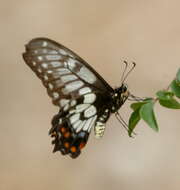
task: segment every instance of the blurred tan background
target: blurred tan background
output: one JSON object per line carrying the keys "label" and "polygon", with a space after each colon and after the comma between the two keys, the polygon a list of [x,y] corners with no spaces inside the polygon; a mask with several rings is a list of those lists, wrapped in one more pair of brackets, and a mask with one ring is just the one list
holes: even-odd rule
{"label": "blurred tan background", "polygon": [[[123,69],[122,60],[135,61],[137,65],[136,69],[131,73],[127,81],[131,92],[136,95],[143,96],[153,96],[156,91],[165,88],[173,78],[180,64],[180,0],[149,0],[145,1],[115,0],[108,1],[102,0],[97,1],[75,0],[33,0],[29,1],[21,0],[10,1],[0,0],[0,81],[1,92],[0,107],[0,190],[47,190],[51,189],[72,190],[84,189],[89,190],[120,190],[150,190],[154,189],[173,190],[180,190],[180,116],[179,111],[166,109],[156,105],[156,113],[160,129],[159,134],[152,131],[144,122],[140,122],[136,131],[138,135],[133,139],[128,137],[126,132],[120,125],[113,115],[108,122],[105,135],[101,140],[96,140],[92,134],[86,147],[78,159],[73,160],[69,157],[62,157],[60,153],[52,154],[51,140],[48,133],[52,116],[58,112],[58,108],[53,106],[50,99],[40,81],[24,63],[21,55],[24,50],[24,44],[34,37],[48,37],[63,44],[76,52],[88,62],[114,87],[119,85]],[[122,117],[127,121],[131,112],[128,102],[121,110]]]}

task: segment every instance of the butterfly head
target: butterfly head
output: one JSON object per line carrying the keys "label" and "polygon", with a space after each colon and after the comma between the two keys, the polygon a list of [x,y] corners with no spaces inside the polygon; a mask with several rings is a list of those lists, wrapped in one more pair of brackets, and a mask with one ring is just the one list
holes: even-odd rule
{"label": "butterfly head", "polygon": [[113,112],[111,113],[117,112],[119,109],[124,103],[127,99],[130,93],[129,94],[128,88],[126,84],[122,84],[119,88],[114,89],[113,99],[113,103],[111,111]]}
{"label": "butterfly head", "polygon": [[137,63],[132,62],[132,66],[130,70],[127,72],[126,73],[128,66],[128,62],[126,61],[122,62],[125,64],[125,68],[122,75],[121,79],[121,83],[122,85],[118,88],[114,89],[114,92],[112,97],[113,97],[112,105],[113,104],[112,106],[111,104],[111,112],[114,113],[118,111],[119,109],[124,103],[128,98],[130,95],[129,90],[128,92],[128,88],[127,86],[124,82],[127,78],[130,72],[135,68],[136,64]]}

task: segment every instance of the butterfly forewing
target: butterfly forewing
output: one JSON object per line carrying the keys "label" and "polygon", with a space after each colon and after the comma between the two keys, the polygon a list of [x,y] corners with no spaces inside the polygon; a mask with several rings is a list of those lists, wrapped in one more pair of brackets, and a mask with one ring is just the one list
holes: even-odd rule
{"label": "butterfly forewing", "polygon": [[91,88],[103,91],[111,92],[112,89],[99,74],[95,71],[82,59],[70,50],[59,44],[55,42],[48,39],[39,38],[31,41],[29,43],[26,47],[26,52],[23,56],[26,62],[42,81],[45,86],[48,90],[48,94],[52,97],[54,104],[60,106],[59,100],[66,95],[71,96],[71,98],[75,98],[78,94],[77,91],[81,88],[85,86],[90,86]]}

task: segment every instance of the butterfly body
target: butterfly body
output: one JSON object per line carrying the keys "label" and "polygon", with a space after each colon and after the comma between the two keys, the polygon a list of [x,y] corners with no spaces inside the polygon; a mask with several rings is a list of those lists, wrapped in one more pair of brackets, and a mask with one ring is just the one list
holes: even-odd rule
{"label": "butterfly body", "polygon": [[95,134],[98,138],[103,136],[105,128],[105,125],[111,114],[117,112],[124,103],[129,95],[126,87],[123,83],[119,88],[114,89],[87,63],[81,58],[69,49],[54,41],[44,38],[37,38],[30,41],[26,46],[26,51],[23,55],[23,57],[28,66],[32,69],[41,80],[44,85],[47,89],[48,94],[52,99],[52,103],[60,107],[59,112],[52,120],[52,127],[49,132],[54,139],[52,143],[54,144],[54,152],[59,151],[64,155],[69,154],[73,159],[80,155],[82,149],[86,144],[92,128],[94,127]]}

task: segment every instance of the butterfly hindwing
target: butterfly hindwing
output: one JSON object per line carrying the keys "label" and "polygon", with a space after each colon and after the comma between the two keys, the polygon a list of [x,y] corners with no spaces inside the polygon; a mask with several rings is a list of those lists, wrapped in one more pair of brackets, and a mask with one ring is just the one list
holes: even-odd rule
{"label": "butterfly hindwing", "polygon": [[32,69],[41,80],[47,89],[48,94],[52,99],[52,103],[60,107],[59,113],[53,118],[50,133],[55,139],[53,142],[55,145],[54,151],[60,150],[62,154],[70,154],[70,156],[74,158],[78,156],[85,145],[92,127],[95,125],[97,119],[105,110],[104,102],[110,101],[110,94],[113,90],[98,73],[91,68],[83,59],[67,48],[51,40],[44,38],[38,38],[30,41],[26,46],[26,51],[23,55],[23,57],[28,66]]}
{"label": "butterfly hindwing", "polygon": [[66,112],[65,111],[61,111],[53,118],[52,122],[52,126],[53,126],[50,131],[50,135],[51,133],[55,138],[56,139],[52,142],[55,144],[54,151],[58,151],[60,150],[62,154],[70,154],[70,156],[74,158],[78,156],[80,154],[81,150],[86,144],[92,125],[93,127],[97,118],[96,112],[96,108],[92,105],[88,104],[84,104],[82,103],[73,108]]}

